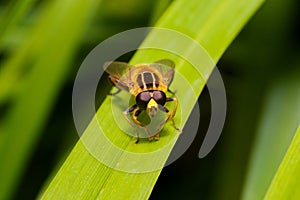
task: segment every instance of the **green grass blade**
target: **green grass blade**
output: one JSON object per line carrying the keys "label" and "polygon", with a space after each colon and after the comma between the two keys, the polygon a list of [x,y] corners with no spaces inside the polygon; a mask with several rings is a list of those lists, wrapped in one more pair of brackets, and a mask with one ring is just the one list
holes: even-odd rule
{"label": "green grass blade", "polygon": [[[230,78],[225,82],[228,95],[228,114],[221,140],[215,152],[219,152],[220,157],[216,158],[215,166],[222,166],[222,170],[217,168],[212,182],[215,192],[214,199],[237,199],[241,198],[245,180],[248,167],[250,154],[254,151],[254,144],[262,133],[257,131],[258,128],[268,121],[260,119],[266,111],[262,106],[268,107],[268,103],[265,98],[267,96],[272,102],[269,91],[270,85],[273,81],[278,82],[279,78],[283,78],[290,69],[299,68],[299,65],[293,65],[288,63],[294,62],[294,55],[298,54],[298,50],[290,48],[292,42],[288,42],[285,38],[292,38],[286,30],[293,26],[290,24],[294,21],[291,12],[295,6],[294,0],[282,1],[270,0],[265,3],[233,43],[225,54],[221,61],[220,65],[225,64],[223,69],[225,78]],[[261,189],[269,185],[269,181],[264,187],[260,185],[265,182],[258,178],[270,173],[270,170],[263,170],[262,176],[257,175],[257,181],[252,183],[253,189],[248,193],[254,195],[260,193],[259,199],[263,198],[264,193],[257,192]],[[271,143],[278,136],[276,128],[278,123],[283,124],[283,131],[285,122],[278,118],[270,123],[271,131],[267,132],[265,137],[267,142]],[[291,102],[297,102],[288,94],[289,98],[284,98],[286,102],[278,102],[277,106],[273,106],[274,111],[268,116],[273,117],[279,116],[283,107],[286,109]],[[257,155],[264,155],[261,160],[262,162],[271,156],[279,155],[283,156],[286,149],[281,151],[281,146],[277,149],[281,152],[279,154],[270,151],[270,155],[265,155],[268,150],[268,144],[265,148],[261,148]],[[263,163],[256,168],[259,171],[268,165]],[[281,133],[291,139],[291,132]],[[278,96],[274,97],[274,101],[279,101],[280,93],[278,90]],[[292,127],[288,129],[293,131],[298,122]],[[229,68],[235,74],[228,73]],[[291,140],[287,141],[285,149]],[[274,174],[268,177],[270,181]],[[275,24],[268,23],[272,21],[277,23]],[[249,200],[255,199],[252,195]],[[289,113],[284,119],[289,118]],[[284,97],[286,92],[280,95]],[[294,110],[293,105],[290,110]],[[276,131],[273,135],[272,131]]]}
{"label": "green grass blade", "polygon": [[244,187],[242,198],[246,200],[259,199],[263,198],[277,170],[279,165],[285,154],[292,139],[294,130],[299,123],[300,115],[300,92],[299,94],[300,88],[299,79],[297,75],[300,73],[296,71],[290,76],[286,76],[280,80],[276,80],[270,89],[266,97],[260,123],[256,134],[257,136],[256,141],[253,147],[252,153],[248,167],[248,170]]}
{"label": "green grass blade", "polygon": [[[45,192],[42,196],[42,199],[72,198],[89,199],[144,199],[148,198],[157,179],[161,170],[143,173],[128,173],[108,167],[96,160],[86,149],[83,143],[88,142],[90,150],[97,151],[105,156],[112,166],[122,165],[129,169],[133,162],[137,168],[144,168],[151,165],[156,165],[162,167],[168,156],[178,136],[178,134],[170,124],[165,125],[163,132],[166,134],[157,142],[150,143],[146,140],[142,140],[137,146],[133,144],[135,139],[124,134],[118,127],[114,119],[111,102],[112,97],[108,97],[104,101],[97,112],[97,116],[92,120],[81,139],[78,143]],[[203,45],[215,62],[218,60],[230,43],[263,1],[259,0],[244,1],[222,0],[207,1],[191,0],[187,1],[183,0],[173,2],[155,26],[174,29],[186,34]],[[179,91],[176,95],[181,99],[180,103],[182,114],[182,126],[187,119],[211,71],[213,66],[209,66],[203,69],[200,74],[186,62],[180,58],[162,51],[150,49],[151,50],[138,50],[131,62],[132,63],[137,63],[157,60],[163,58],[169,58],[173,60],[177,63],[177,72],[191,84],[195,93],[194,95],[188,94],[179,76],[176,75],[171,87]],[[174,45],[174,41],[166,35],[156,35],[155,32],[149,35],[143,45],[150,44],[159,44],[167,48]],[[116,151],[106,144],[97,133],[99,123],[104,133],[115,145],[124,150],[135,153],[136,157],[132,157],[127,153]],[[136,162],[140,160],[141,153],[150,152],[167,146],[166,150],[158,156],[149,158],[143,162]],[[183,47],[178,44],[177,48],[182,47],[186,56],[190,56],[193,54],[192,47]],[[124,92],[118,95],[118,103],[122,104],[122,99],[126,99]],[[123,119],[121,115],[120,121]],[[104,149],[107,151],[100,151]]]}
{"label": "green grass blade", "polygon": [[155,3],[155,5],[151,16],[150,23],[151,25],[155,25],[155,24],[157,21],[165,11],[168,7],[171,4],[172,0],[156,0]]}
{"label": "green grass blade", "polygon": [[300,125],[297,131],[291,144],[282,162],[281,163],[264,199],[266,200],[283,199],[300,199],[300,189],[299,191],[300,185],[300,156],[299,158],[300,152]]}
{"label": "green grass blade", "polygon": [[[0,157],[1,162],[0,169],[0,199],[8,199],[17,184],[17,180],[21,175],[25,164],[32,151],[39,136],[40,131],[55,101],[56,96],[60,90],[71,68],[71,59],[80,43],[84,28],[89,22],[98,4],[98,1],[92,1],[78,0],[76,1],[54,1],[48,2],[44,5],[40,20],[33,29],[24,43],[17,51],[12,54],[4,64],[3,68],[8,69],[11,67],[15,69],[15,64],[27,67],[28,61],[32,66],[21,80],[13,79],[19,83],[16,91],[13,97],[13,103],[9,109],[2,122],[0,132],[1,132]],[[5,88],[5,84],[10,84],[11,82],[4,83],[0,85]],[[76,24],[73,20],[76,19]]]}
{"label": "green grass blade", "polygon": [[[11,1],[9,5],[5,9],[2,17],[0,23],[1,30],[0,35],[0,51],[7,49],[12,52],[12,50],[9,43],[13,41],[14,42],[16,41],[18,36],[14,35],[17,31],[14,30],[18,28],[22,29],[20,25],[21,21],[32,7],[35,1],[35,0],[23,0],[19,1]],[[14,90],[14,88],[18,82],[20,78],[21,71],[24,69],[25,65],[21,63],[29,53],[28,49],[20,48],[24,50],[22,54],[19,52],[14,54],[19,54],[19,59],[16,59],[16,56],[14,56],[14,59],[2,61],[6,64],[2,64],[0,71],[0,105],[4,103],[10,97]],[[15,62],[10,64],[9,64],[12,60]]]}
{"label": "green grass blade", "polygon": [[32,7],[35,2],[35,0],[20,0],[18,1],[12,1],[8,3],[10,3],[5,10],[3,16],[0,20],[0,26],[2,30],[1,29],[0,36],[0,47],[1,51],[3,48],[3,44],[6,44],[6,37],[9,37],[9,33],[10,35],[14,30],[14,29],[18,27],[22,19],[24,19],[26,14],[28,14],[28,12]]}

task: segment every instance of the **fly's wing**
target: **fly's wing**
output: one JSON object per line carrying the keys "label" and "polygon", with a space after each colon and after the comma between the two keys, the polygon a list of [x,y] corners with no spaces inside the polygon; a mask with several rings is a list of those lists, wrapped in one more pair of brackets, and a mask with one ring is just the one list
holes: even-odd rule
{"label": "fly's wing", "polygon": [[161,60],[155,61],[155,62],[150,64],[150,66],[156,68],[158,70],[159,70],[163,77],[163,83],[167,86],[169,86],[170,85],[172,81],[174,76],[174,72],[175,64],[172,60],[167,59],[163,59]]}
{"label": "fly's wing", "polygon": [[130,70],[133,66],[127,63],[123,62],[106,62],[103,67],[105,71],[109,74],[109,80],[118,88],[122,90],[125,90],[129,92],[130,88],[132,87],[130,83],[131,79],[130,72]]}

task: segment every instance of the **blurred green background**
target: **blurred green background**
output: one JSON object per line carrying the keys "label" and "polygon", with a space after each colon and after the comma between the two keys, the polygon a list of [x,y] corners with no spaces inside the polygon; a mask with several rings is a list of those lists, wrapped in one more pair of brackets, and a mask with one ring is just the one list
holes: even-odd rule
{"label": "blurred green background", "polygon": [[[34,199],[55,173],[78,139],[72,116],[72,88],[76,73],[86,55],[99,43],[112,35],[131,28],[154,25],[155,22],[172,1],[168,0],[154,0],[99,1],[93,0],[72,4],[71,0],[63,1],[45,0],[41,1],[29,0],[2,1],[0,6],[0,199]],[[245,27],[226,52],[217,65],[223,77],[227,94],[227,116],[224,129],[219,141],[211,153],[203,159],[198,159],[198,153],[208,126],[210,115],[210,101],[207,89],[204,90],[199,99],[201,114],[200,127],[197,137],[184,155],[174,163],[163,170],[149,199],[261,199],[266,191],[300,121],[300,55],[299,2],[295,0],[268,0]],[[100,93],[97,104],[106,96]],[[103,77],[104,85],[108,90],[110,86]],[[131,55],[127,55],[121,58],[127,62]]]}

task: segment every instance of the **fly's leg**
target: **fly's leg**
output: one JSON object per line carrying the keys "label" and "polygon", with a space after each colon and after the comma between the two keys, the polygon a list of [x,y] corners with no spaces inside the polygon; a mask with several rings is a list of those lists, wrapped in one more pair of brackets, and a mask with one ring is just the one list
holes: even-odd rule
{"label": "fly's leg", "polygon": [[134,125],[130,119],[128,118],[129,114],[133,112],[133,114],[132,118],[135,123],[140,126],[144,128],[146,131],[149,137],[149,140],[152,140],[153,138],[149,129],[137,119],[140,114],[141,114],[142,110],[138,108],[138,107],[136,104],[126,109],[123,113],[125,117],[125,118],[128,122],[136,131],[137,135],[137,139],[135,143],[137,144],[139,141],[139,134],[138,127]]}
{"label": "fly's leg", "polygon": [[136,109],[133,115],[132,119],[133,119],[135,123],[144,128],[148,135],[149,140],[153,140],[153,136],[152,136],[150,131],[148,127],[146,127],[143,123],[138,120],[138,116],[141,114],[142,110],[138,108],[139,109]]}
{"label": "fly's leg", "polygon": [[177,127],[174,120],[174,116],[175,116],[178,104],[178,100],[175,98],[167,98],[166,100],[167,102],[174,101],[175,101],[174,110],[173,108],[173,113],[171,113],[167,107],[161,107],[160,109],[165,112],[167,113],[167,115],[165,119],[161,122],[157,130],[155,135],[155,139],[158,140],[159,138],[159,134],[161,129],[165,124],[168,120],[170,117],[171,119],[174,127],[181,135],[182,131],[182,130]]}
{"label": "fly's leg", "polygon": [[115,92],[109,92],[108,95],[113,96],[117,94],[122,90],[119,88],[117,86],[118,80],[118,79],[110,75],[109,74],[108,79],[113,86],[117,87],[117,88],[118,90]]}
{"label": "fly's leg", "polygon": [[167,102],[174,101],[175,103],[173,110],[173,112],[171,116],[172,122],[174,127],[178,132],[179,130],[180,135],[182,132],[182,130],[177,127],[175,122],[174,119],[177,109],[178,105],[178,101],[177,98],[173,97],[174,98],[167,98],[166,100]]}
{"label": "fly's leg", "polygon": [[155,140],[158,140],[159,138],[159,134],[161,129],[165,124],[167,122],[171,115],[171,112],[167,109],[169,108],[163,107],[159,108],[163,111],[167,113],[167,115],[165,119],[160,123],[158,128],[155,134]]}
{"label": "fly's leg", "polygon": [[122,90],[129,91],[129,89],[126,83],[120,80],[118,80],[120,79],[111,75],[110,76],[109,74],[108,79],[111,83],[113,85],[118,89],[116,92],[110,93],[112,92],[108,93],[108,95],[112,95],[112,96],[117,94]]}
{"label": "fly's leg", "polygon": [[136,104],[128,108],[123,112],[124,116],[127,121],[136,131],[137,135],[137,139],[135,143],[138,143],[139,141],[139,133],[138,129],[132,122],[129,118],[128,116],[139,107],[137,106]]}
{"label": "fly's leg", "polygon": [[176,95],[174,94],[178,91],[175,91],[177,90],[173,91],[168,88],[167,91],[173,95]]}

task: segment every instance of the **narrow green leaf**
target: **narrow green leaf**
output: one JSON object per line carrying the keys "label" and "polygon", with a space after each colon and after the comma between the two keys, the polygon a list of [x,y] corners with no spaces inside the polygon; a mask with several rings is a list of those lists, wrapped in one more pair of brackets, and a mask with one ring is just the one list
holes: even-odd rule
{"label": "narrow green leaf", "polygon": [[300,183],[300,156],[299,158],[300,152],[300,125],[297,131],[289,148],[283,160],[280,165],[264,199],[266,200],[283,199],[300,199],[300,189],[299,191]]}
{"label": "narrow green leaf", "polygon": [[[7,60],[4,64],[3,69],[16,69],[25,68],[31,66],[27,73],[22,78],[22,80],[18,80],[18,76],[8,77],[0,83],[1,89],[5,89],[4,93],[15,87],[11,87],[13,83],[18,83],[18,87],[13,96],[13,102],[10,107],[1,124],[1,129],[0,158],[1,162],[0,169],[0,199],[7,199],[11,194],[18,183],[17,181],[25,168],[24,166],[39,136],[40,131],[49,113],[57,95],[71,67],[70,60],[75,52],[83,33],[84,28],[88,23],[95,10],[98,1],[88,1],[82,0],[70,1],[58,1],[50,1],[44,4],[43,11],[38,22],[33,28],[31,33],[26,35],[27,39]],[[13,75],[13,73],[8,74]]]}
{"label": "narrow green leaf", "polygon": [[249,164],[243,192],[242,199],[248,200],[257,199],[262,199],[264,196],[284,156],[293,137],[294,130],[299,123],[300,115],[300,85],[298,76],[299,72],[297,71],[288,76],[286,75],[280,79],[276,79],[270,88],[265,99],[261,118],[256,135],[257,135],[256,141],[253,147],[252,153]]}
{"label": "narrow green leaf", "polygon": [[[4,60],[0,69],[0,105],[8,99],[13,92],[15,87],[20,79],[22,72],[26,66],[23,62],[31,51],[28,51],[28,44],[20,44],[24,46],[23,47],[27,46],[27,48],[18,48],[18,53],[14,52],[14,58],[10,59]],[[10,40],[7,38],[14,36],[13,41],[17,40],[15,34],[15,29],[20,28],[21,21],[27,13],[29,9],[33,6],[35,0],[23,0],[19,1],[11,1],[5,10],[3,17],[0,22],[0,27],[2,27],[2,31],[0,33],[0,50],[7,48],[10,50],[7,46],[9,42],[6,40]],[[32,40],[27,40],[27,42],[32,42]]]}
{"label": "narrow green leaf", "polygon": [[5,9],[2,17],[0,20],[0,26],[2,30],[1,29],[0,36],[0,47],[1,51],[3,49],[3,45],[6,45],[6,37],[9,37],[9,33],[10,35],[14,30],[14,29],[18,27],[20,23],[25,17],[28,12],[32,7],[35,2],[35,0],[21,0],[17,1],[10,1],[8,6]]}
{"label": "narrow green leaf", "polygon": [[155,2],[155,6],[152,13],[150,21],[151,22],[149,23],[154,25],[156,22],[161,16],[165,11],[171,3],[173,1],[171,0],[156,0]]}
{"label": "narrow green leaf", "polygon": [[[114,118],[112,110],[119,113],[118,122],[123,123],[122,109],[117,107],[126,108],[128,95],[124,92],[115,97],[107,97],[97,111],[97,115],[91,122],[80,140],[43,195],[42,199],[72,198],[89,199],[144,199],[148,198],[164,164],[178,136],[177,132],[169,123],[163,128],[161,139],[157,142],[151,142],[143,139],[138,145],[134,145],[135,139],[125,134],[119,127]],[[182,32],[203,45],[212,58],[216,62],[246,22],[261,4],[261,0],[249,1],[217,0],[211,1],[187,0],[179,0],[172,3],[168,9],[156,24],[157,27],[168,28]],[[213,64],[199,67],[200,73],[181,57],[195,56],[193,46],[186,46],[168,35],[163,35],[153,31],[146,39],[141,47],[151,45],[156,46],[160,45],[166,49],[173,47],[175,51],[180,48],[183,55],[175,55],[156,49],[138,50],[130,63],[150,62],[164,58],[173,59],[177,63],[175,77],[170,88],[177,90],[176,95],[180,102],[180,108],[175,120],[182,127],[186,121],[203,87],[213,68]],[[147,169],[152,165],[156,166],[158,170],[141,173],[134,173],[133,165],[138,169]],[[90,153],[100,154],[111,167],[105,165],[95,159]],[[144,153],[154,153],[164,148],[160,155],[151,156],[146,159],[141,159]],[[105,136],[109,139],[118,149],[107,143]],[[191,85],[194,94],[187,90],[187,85]],[[98,134],[99,124],[104,134]],[[125,121],[123,125],[133,131],[130,127]],[[113,168],[121,169],[121,165],[125,171],[117,170]],[[89,151],[84,146],[88,144]],[[199,63],[200,66],[206,63]],[[133,172],[124,172],[128,170]]]}

